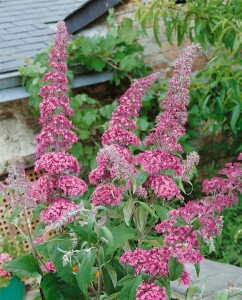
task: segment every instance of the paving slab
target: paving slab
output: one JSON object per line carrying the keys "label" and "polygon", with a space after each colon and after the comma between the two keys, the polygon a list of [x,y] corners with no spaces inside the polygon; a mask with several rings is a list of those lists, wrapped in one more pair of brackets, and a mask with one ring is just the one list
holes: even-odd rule
{"label": "paving slab", "polygon": [[[202,296],[196,296],[192,299],[214,300],[219,292],[228,289],[231,285],[235,285],[235,289],[241,289],[241,295],[239,295],[235,298],[230,298],[233,300],[238,299],[242,299],[242,268],[227,264],[213,261],[204,258],[200,265],[200,274],[198,279],[197,277],[194,265],[188,263],[186,266],[187,271],[191,274],[192,282],[194,286],[203,289]],[[187,287],[181,285],[177,282],[172,283],[173,298],[181,300],[185,299]]]}

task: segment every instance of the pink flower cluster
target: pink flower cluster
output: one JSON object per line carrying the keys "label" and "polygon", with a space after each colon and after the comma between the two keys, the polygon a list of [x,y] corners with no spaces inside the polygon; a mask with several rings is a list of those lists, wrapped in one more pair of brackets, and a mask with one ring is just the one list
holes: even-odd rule
{"label": "pink flower cluster", "polygon": [[43,80],[47,84],[41,88],[40,95],[43,99],[40,108],[41,113],[40,122],[43,127],[41,132],[36,139],[37,143],[36,156],[38,159],[35,164],[35,172],[43,170],[47,173],[36,182],[32,195],[38,201],[45,201],[52,202],[51,206],[42,212],[43,221],[47,224],[57,221],[66,211],[75,209],[75,204],[71,203],[69,197],[72,196],[82,195],[87,189],[86,183],[81,179],[76,177],[80,168],[77,160],[71,155],[64,152],[72,147],[72,144],[76,142],[77,138],[73,131],[73,126],[71,121],[66,117],[73,115],[73,111],[70,107],[68,98],[66,94],[68,90],[68,80],[66,76],[67,68],[66,61],[68,57],[68,53],[66,49],[68,45],[68,35],[65,24],[62,20],[57,23],[57,32],[53,48],[50,52],[49,59],[50,71],[44,75]]}
{"label": "pink flower cluster", "polygon": [[4,263],[13,259],[6,253],[1,253],[0,256],[0,276],[4,278],[10,277],[11,275],[11,273],[7,271],[6,271],[2,268]]}
{"label": "pink flower cluster", "polygon": [[119,186],[118,189],[115,185],[111,184],[101,184],[103,185],[98,185],[94,192],[92,196],[92,201],[94,205],[99,205],[116,206],[121,202],[122,198],[122,190]]}
{"label": "pink flower cluster", "polygon": [[[242,163],[228,163],[225,168],[220,171],[219,173],[228,177],[224,179],[216,177],[210,180],[205,180],[203,183],[203,191],[206,195],[204,198],[197,201],[190,201],[186,203],[184,207],[181,207],[168,213],[170,219],[161,223],[156,226],[157,231],[167,235],[164,241],[168,242],[171,238],[174,242],[174,232],[178,229],[182,232],[186,227],[186,231],[192,231],[186,239],[186,241],[194,236],[195,239],[194,231],[198,232],[203,238],[205,241],[220,234],[222,227],[222,222],[221,213],[226,207],[230,207],[234,203],[238,203],[238,196],[237,191],[241,192],[242,184]],[[188,225],[184,227],[173,227],[177,221],[177,219],[183,219]],[[196,220],[199,224],[198,228],[194,229],[194,223]]]}
{"label": "pink flower cluster", "polygon": [[166,170],[172,170],[174,175],[178,176],[182,175],[182,167],[179,159],[175,156],[165,152],[158,149],[151,149],[145,151],[137,156],[136,159],[137,164],[141,166],[143,170],[148,172],[148,174],[154,176],[159,175],[163,173],[164,175]]}
{"label": "pink flower cluster", "polygon": [[167,298],[165,290],[165,288],[162,288],[157,285],[153,283],[151,283],[143,282],[139,287],[136,293],[136,300],[166,300]]}
{"label": "pink flower cluster", "polygon": [[66,199],[56,199],[56,201],[46,209],[42,211],[41,215],[43,220],[45,224],[50,225],[60,220],[62,224],[66,224],[72,222],[74,217],[70,216],[70,213],[76,210],[77,210],[77,205],[70,201]]}
{"label": "pink flower cluster", "polygon": [[40,235],[36,238],[33,240],[33,244],[41,244],[45,242],[47,240],[45,238],[42,234]]}
{"label": "pink flower cluster", "polygon": [[179,261],[179,262],[183,264],[188,263],[193,263],[191,264],[199,263],[202,259],[199,248],[200,248],[200,244],[197,240],[196,235],[189,226],[175,226],[174,222],[170,220],[167,220],[155,226],[158,233],[162,233],[164,237],[164,243],[169,249],[171,256],[176,257]]}
{"label": "pink flower cluster", "polygon": [[183,199],[182,194],[181,196],[180,191],[179,189],[172,179],[166,175],[161,175],[159,176],[150,176],[147,182],[147,184],[149,184],[151,189],[154,190],[157,197],[161,197],[164,200],[170,200],[174,197],[176,197],[178,199]]}
{"label": "pink flower cluster", "polygon": [[[189,250],[183,249],[182,248],[186,248],[186,244],[182,243],[180,246],[177,239],[177,250],[169,244],[165,244],[162,249],[158,250],[158,249],[154,247],[150,250],[145,250],[137,248],[133,251],[129,251],[123,254],[120,259],[120,262],[130,265],[134,268],[135,274],[137,275],[143,272],[149,275],[153,279],[159,279],[164,277],[168,277],[169,273],[168,266],[169,258],[172,256],[178,258],[179,262],[183,263],[193,261],[195,260],[195,251],[193,251],[193,258],[189,257],[188,251],[192,249],[189,246]],[[181,275],[180,280],[181,284],[190,285],[190,276],[184,268],[184,270]],[[196,258],[198,263],[201,259],[201,254]],[[179,255],[183,255],[180,259]],[[175,251],[178,250],[178,253]]]}
{"label": "pink flower cluster", "polygon": [[200,51],[200,47],[198,44],[189,46],[176,63],[175,68],[175,73],[169,83],[169,89],[167,95],[160,104],[163,111],[157,118],[157,124],[152,133],[145,139],[145,146],[154,145],[156,149],[153,148],[145,151],[137,156],[136,160],[137,164],[141,166],[143,170],[148,172],[149,177],[145,184],[147,188],[150,188],[155,191],[156,196],[166,201],[171,200],[174,196],[178,199],[183,199],[178,188],[173,179],[176,176],[181,177],[183,180],[188,181],[194,164],[198,163],[198,158],[195,153],[191,153],[187,158],[183,165],[178,157],[173,154],[176,152],[183,152],[182,146],[178,142],[179,138],[185,133],[185,124],[187,119],[188,87],[190,82],[189,79],[189,74],[191,73],[192,63],[194,57],[197,51]]}
{"label": "pink flower cluster", "polygon": [[[97,159],[98,167],[90,173],[89,178],[90,183],[97,185],[97,187],[92,196],[92,202],[96,205],[118,205],[122,198],[122,192],[131,186],[130,177],[136,175],[137,171],[134,165],[134,159],[130,152],[126,147],[130,145],[139,145],[140,141],[134,133],[134,131],[137,127],[135,120],[138,116],[138,112],[141,107],[141,101],[149,85],[153,84],[159,73],[155,73],[136,81],[126,92],[120,99],[120,104],[113,113],[109,129],[103,134],[102,141],[104,148],[98,152]],[[138,192],[145,196],[146,191],[143,189],[139,189]],[[117,187],[112,183],[110,183],[116,181]]]}
{"label": "pink flower cluster", "polygon": [[55,272],[56,270],[56,269],[53,264],[52,261],[50,261],[46,263],[45,266],[47,270],[51,272]]}
{"label": "pink flower cluster", "polygon": [[134,269],[136,275],[141,274],[139,273],[143,272],[153,277],[167,277],[169,273],[168,270],[168,262],[170,255],[169,249],[165,247],[160,250],[156,248],[152,248],[151,250],[146,250],[140,249],[138,248],[133,251],[129,251],[125,253],[121,256],[120,261],[121,263],[125,263],[131,265]]}

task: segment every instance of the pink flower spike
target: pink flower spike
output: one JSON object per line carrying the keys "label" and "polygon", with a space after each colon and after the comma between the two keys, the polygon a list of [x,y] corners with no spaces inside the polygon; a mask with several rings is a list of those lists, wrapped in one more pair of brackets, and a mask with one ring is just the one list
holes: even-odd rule
{"label": "pink flower spike", "polygon": [[87,185],[83,180],[77,177],[80,170],[79,164],[75,157],[65,151],[71,148],[73,144],[79,140],[74,132],[74,128],[71,121],[67,117],[73,115],[73,111],[70,107],[70,102],[66,94],[68,90],[68,80],[66,75],[67,69],[67,59],[69,55],[67,51],[69,36],[64,22],[60,20],[57,24],[57,33],[54,42],[54,46],[49,55],[49,60],[50,70],[44,75],[43,80],[45,84],[40,91],[40,95],[43,99],[40,108],[41,115],[40,122],[43,127],[36,139],[37,144],[36,155],[38,159],[35,163],[35,172],[45,171],[45,173],[35,184],[31,195],[38,203],[43,202],[51,202],[51,206],[42,212],[42,216],[46,223],[57,221],[68,208],[75,208],[75,204],[70,202],[71,197],[81,195],[87,190]]}

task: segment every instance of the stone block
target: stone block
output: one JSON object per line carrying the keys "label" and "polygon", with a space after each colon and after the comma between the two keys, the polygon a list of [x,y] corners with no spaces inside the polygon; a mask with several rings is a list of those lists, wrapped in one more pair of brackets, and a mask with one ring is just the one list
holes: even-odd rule
{"label": "stone block", "polygon": [[0,176],[6,171],[7,162],[15,157],[20,157],[22,158],[30,156],[34,153],[35,149],[34,139],[35,135],[34,131],[32,127],[28,125],[27,118],[27,113],[28,109],[26,100],[16,101],[0,105]]}
{"label": "stone block", "polygon": [[[213,300],[216,298],[216,294],[221,291],[230,288],[231,282],[235,282],[241,289],[242,294],[242,268],[227,264],[213,261],[207,259],[203,259],[200,266],[200,275],[198,279],[197,277],[194,265],[188,264],[186,267],[187,271],[191,274],[191,278],[194,286],[203,288],[203,292],[202,295],[197,295],[195,299],[195,297],[192,299]],[[172,298],[182,300],[186,299],[185,298],[187,287],[181,285],[177,282],[172,282],[172,290],[173,294]],[[240,295],[238,299],[242,299]],[[235,300],[237,298],[231,298]]]}

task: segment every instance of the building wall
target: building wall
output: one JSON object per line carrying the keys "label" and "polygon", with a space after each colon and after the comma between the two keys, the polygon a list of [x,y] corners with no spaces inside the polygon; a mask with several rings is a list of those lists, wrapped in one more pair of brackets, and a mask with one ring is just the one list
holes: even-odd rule
{"label": "building wall", "polygon": [[24,160],[26,167],[33,165],[33,161],[34,157],[33,155],[35,148],[34,139],[35,137],[34,126],[29,124],[28,110],[27,103],[27,99],[25,100],[19,100],[7,103],[0,104],[0,176],[6,173],[7,165],[8,161],[15,157],[21,158]]}
{"label": "building wall", "polygon": [[[161,78],[168,77],[172,76],[172,71],[174,64],[178,57],[182,52],[185,47],[192,43],[189,41],[185,41],[182,46],[178,48],[174,42],[174,46],[170,45],[166,39],[165,32],[165,27],[162,22],[160,22],[161,34],[161,41],[162,47],[158,46],[155,40],[152,27],[147,27],[148,36],[144,36],[139,39],[139,41],[144,48],[144,59],[147,65],[152,66],[156,71],[160,71],[161,75]],[[122,4],[115,8],[116,21],[121,22],[123,18],[130,18],[135,20],[135,12],[137,8],[137,1],[129,0],[126,4]],[[205,55],[195,58],[193,66],[193,71],[201,70],[205,67],[207,63],[207,59]],[[136,26],[139,31],[141,29],[136,20],[133,25]]]}

